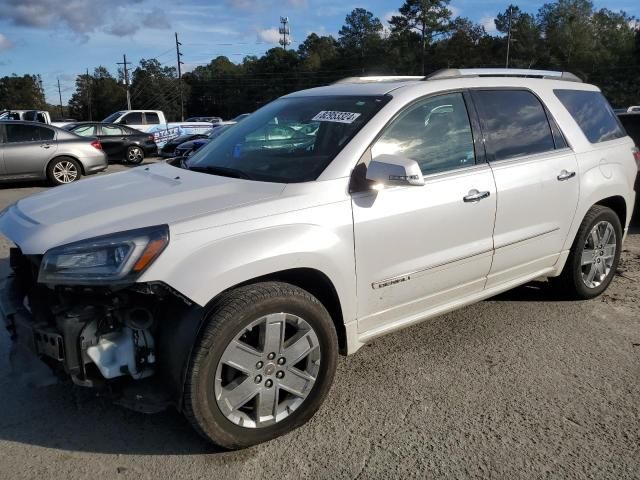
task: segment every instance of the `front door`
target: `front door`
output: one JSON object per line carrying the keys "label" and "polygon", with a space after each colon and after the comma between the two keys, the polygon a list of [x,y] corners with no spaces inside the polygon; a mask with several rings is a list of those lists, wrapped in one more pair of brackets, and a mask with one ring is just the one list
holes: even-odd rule
{"label": "front door", "polygon": [[5,168],[5,175],[12,178],[31,177],[44,177],[46,170],[46,166],[57,150],[57,144],[55,140],[55,131],[51,128],[31,124],[5,123],[6,141],[3,150],[3,156]]}
{"label": "front door", "polygon": [[493,231],[496,208],[496,192],[491,168],[479,159],[474,150],[474,138],[463,93],[456,92],[426,98],[406,108],[387,128],[371,148],[371,158],[384,154],[399,154],[417,161],[425,178],[425,186],[390,187],[379,191],[372,190],[353,194],[352,200],[354,223],[359,332],[373,335],[419,319],[427,313],[463,297],[482,291],[490,268],[493,251]]}
{"label": "front door", "polygon": [[560,255],[576,210],[579,194],[578,169],[575,154],[568,147],[554,120],[536,96],[532,92],[522,89],[502,89],[498,90],[477,90],[472,93],[482,127],[489,163],[494,173],[498,194],[497,212],[494,237],[495,251],[493,263],[487,284],[488,288],[536,274],[553,266]]}

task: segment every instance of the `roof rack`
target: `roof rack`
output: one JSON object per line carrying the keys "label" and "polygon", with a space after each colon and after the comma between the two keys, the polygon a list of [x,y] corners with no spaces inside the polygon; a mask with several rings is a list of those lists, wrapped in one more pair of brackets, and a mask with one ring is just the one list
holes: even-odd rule
{"label": "roof rack", "polygon": [[424,80],[430,80],[456,78],[467,77],[520,77],[535,78],[552,79],[576,82],[582,82],[582,80],[574,74],[566,71],[555,71],[527,69],[493,68],[472,68],[466,69],[445,69],[439,70],[425,77]]}
{"label": "roof rack", "polygon": [[387,82],[410,81],[418,81],[426,79],[424,76],[364,76],[360,77],[348,77],[337,81],[332,84],[343,84],[350,83],[354,84],[365,83],[380,83]]}

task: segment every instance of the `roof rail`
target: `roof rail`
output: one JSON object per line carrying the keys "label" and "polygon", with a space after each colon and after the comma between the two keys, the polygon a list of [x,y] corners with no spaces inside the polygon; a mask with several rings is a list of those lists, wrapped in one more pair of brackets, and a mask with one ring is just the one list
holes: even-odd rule
{"label": "roof rail", "polygon": [[552,79],[576,82],[582,82],[582,80],[574,74],[566,71],[558,71],[527,69],[495,68],[472,68],[466,69],[445,69],[439,70],[425,77],[425,80],[430,80],[454,78],[467,77],[522,77],[535,78]]}
{"label": "roof rail", "polygon": [[348,77],[332,83],[335,84],[342,84],[351,83],[355,84],[360,83],[393,82],[400,81],[418,81],[426,79],[424,76],[363,76],[361,77]]}

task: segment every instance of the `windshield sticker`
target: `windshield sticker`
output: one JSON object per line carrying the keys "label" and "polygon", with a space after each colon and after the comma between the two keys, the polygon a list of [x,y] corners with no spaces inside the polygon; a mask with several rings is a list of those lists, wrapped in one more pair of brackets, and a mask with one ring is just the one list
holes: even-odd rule
{"label": "windshield sticker", "polygon": [[348,112],[332,111],[320,111],[316,116],[312,118],[312,121],[320,121],[341,123],[350,124],[354,122],[361,114],[359,113]]}

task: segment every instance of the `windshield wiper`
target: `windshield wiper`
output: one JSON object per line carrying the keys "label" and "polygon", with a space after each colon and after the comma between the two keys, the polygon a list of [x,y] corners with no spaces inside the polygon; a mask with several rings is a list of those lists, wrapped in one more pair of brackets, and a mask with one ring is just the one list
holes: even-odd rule
{"label": "windshield wiper", "polygon": [[228,167],[216,166],[192,166],[187,168],[188,170],[210,174],[242,179],[253,180],[252,176],[241,170],[236,169]]}

